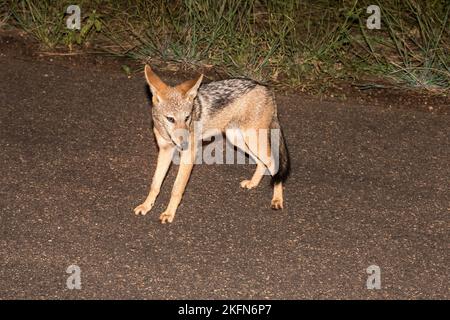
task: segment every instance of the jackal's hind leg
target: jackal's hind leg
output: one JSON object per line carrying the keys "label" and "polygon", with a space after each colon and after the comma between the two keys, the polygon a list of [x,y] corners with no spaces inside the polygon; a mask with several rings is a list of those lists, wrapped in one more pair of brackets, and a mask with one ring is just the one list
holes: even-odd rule
{"label": "jackal's hind leg", "polygon": [[[266,162],[269,162],[270,156],[270,147],[268,141],[260,141],[261,137],[258,133],[258,131],[251,130],[243,132],[243,137],[245,145],[245,149],[248,154],[254,159],[257,164],[255,172],[250,180],[245,180],[241,182],[241,187],[249,189],[253,188],[258,186],[263,177],[267,167]],[[263,139],[267,139],[267,135],[262,135]]]}
{"label": "jackal's hind leg", "polygon": [[244,180],[240,182],[240,186],[245,189],[251,189],[257,186],[260,182],[263,176],[266,169],[265,165],[261,162],[251,148],[249,148],[246,139],[245,134],[240,130],[230,130],[226,132],[228,141],[247,154],[254,159],[257,165],[255,172],[250,180]]}
{"label": "jackal's hind leg", "polygon": [[278,210],[283,209],[283,189],[281,181],[280,183],[276,183],[274,186],[274,190],[273,197],[271,203],[271,208],[275,210]]}
{"label": "jackal's hind leg", "polygon": [[242,188],[251,189],[257,187],[262,179],[266,169],[265,165],[261,162],[262,161],[257,160],[257,166],[255,171],[251,179],[249,180],[245,180],[241,181],[240,185]]}
{"label": "jackal's hind leg", "polygon": [[[275,165],[275,161],[268,141],[260,141],[259,139],[257,143],[251,141],[248,135],[244,134],[244,139],[248,148],[254,154],[256,159],[257,159],[258,165],[254,175],[248,184],[252,185],[254,184],[256,185],[260,182],[267,168],[272,176],[276,173]],[[271,208],[275,210],[283,209],[283,190],[282,183],[280,182],[274,184],[274,191],[271,203]]]}

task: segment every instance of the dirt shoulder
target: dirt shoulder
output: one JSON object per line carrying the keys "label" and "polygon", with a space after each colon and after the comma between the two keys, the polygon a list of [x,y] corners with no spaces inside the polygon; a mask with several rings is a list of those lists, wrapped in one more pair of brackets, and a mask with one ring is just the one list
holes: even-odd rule
{"label": "dirt shoulder", "polygon": [[[277,94],[303,98],[351,105],[355,104],[376,106],[386,109],[406,109],[435,114],[450,114],[450,97],[442,94],[416,89],[409,89],[400,87],[375,79],[367,79],[367,81],[350,82],[346,81],[329,85],[326,91],[320,94],[316,94],[292,88],[277,89]],[[51,52],[40,49],[38,44],[23,32],[16,30],[0,30],[0,45],[2,54],[10,54],[21,59],[38,61],[75,68],[87,69],[96,68],[100,70],[117,73],[127,73],[129,77],[142,77],[142,63],[130,59],[93,52],[68,52],[64,50],[56,50]],[[196,75],[192,70],[181,70],[178,65],[160,61],[151,61],[152,64],[160,74],[176,82]],[[207,80],[216,80],[224,77],[217,70],[204,68],[196,71],[205,73]],[[318,82],[317,87],[322,86]]]}

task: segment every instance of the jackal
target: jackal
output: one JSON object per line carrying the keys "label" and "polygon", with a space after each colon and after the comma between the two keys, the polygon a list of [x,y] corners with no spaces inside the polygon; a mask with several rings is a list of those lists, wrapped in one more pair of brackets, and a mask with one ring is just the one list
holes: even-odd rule
{"label": "jackal", "polygon": [[[277,116],[277,109],[273,93],[265,86],[252,80],[239,78],[212,82],[202,85],[203,75],[195,79],[184,82],[174,87],[166,85],[146,64],[144,73],[152,94],[152,107],[153,129],[159,149],[157,164],[148,196],[145,201],[134,209],[135,214],[145,215],[152,208],[159,193],[163,181],[172,161],[176,149],[180,151],[180,161],[179,170],[172,191],[169,205],[159,218],[162,223],[172,222],[190,176],[193,167],[198,146],[215,130],[226,133],[226,137],[230,142],[253,158],[256,163],[256,169],[250,180],[245,180],[240,183],[242,188],[250,189],[256,187],[260,182],[267,169],[271,175],[274,191],[271,203],[272,209],[278,210],[283,208],[283,189],[282,184],[288,176],[290,169],[289,156]],[[279,130],[277,149],[267,141],[268,148],[260,148],[260,142],[251,141],[249,133],[257,130]],[[200,124],[202,130],[199,136],[193,135],[194,123]],[[183,129],[187,134],[183,136],[174,133]],[[269,135],[264,136],[269,140]]]}

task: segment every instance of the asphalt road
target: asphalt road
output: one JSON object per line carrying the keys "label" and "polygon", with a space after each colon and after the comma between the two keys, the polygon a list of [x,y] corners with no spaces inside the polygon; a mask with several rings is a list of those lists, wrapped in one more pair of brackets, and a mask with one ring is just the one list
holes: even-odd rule
{"label": "asphalt road", "polygon": [[[133,208],[145,198],[156,162],[157,150],[153,140],[147,94],[143,77],[128,78],[123,74],[95,68],[69,67],[57,64],[18,59],[8,53],[0,55],[0,298],[54,298],[69,299],[92,298],[236,298],[265,298],[300,299],[305,298],[372,299],[449,298],[449,180],[450,174],[449,116],[422,112],[329,102],[278,95],[279,113],[291,154],[293,170],[285,189],[285,209],[279,213],[270,209],[271,188],[267,177],[256,190],[243,191],[238,182],[254,173],[252,165],[196,165],[174,223],[162,226],[157,218],[167,205],[176,170],[172,168],[153,211],[144,217],[134,215]],[[368,290],[366,268],[375,264],[381,269],[381,290]],[[77,264],[81,271],[81,290],[68,290],[66,268]]]}

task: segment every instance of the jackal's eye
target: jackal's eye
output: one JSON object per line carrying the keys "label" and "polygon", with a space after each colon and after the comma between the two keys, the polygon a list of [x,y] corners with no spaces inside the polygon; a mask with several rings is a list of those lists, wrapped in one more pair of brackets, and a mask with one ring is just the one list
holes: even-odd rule
{"label": "jackal's eye", "polygon": [[189,121],[191,116],[189,115],[185,117],[185,122],[188,122]]}
{"label": "jackal's eye", "polygon": [[170,123],[174,123],[175,121],[176,120],[172,117],[168,116],[166,118]]}

